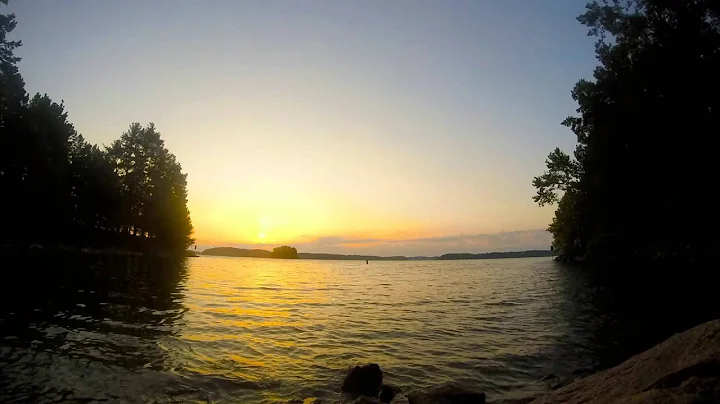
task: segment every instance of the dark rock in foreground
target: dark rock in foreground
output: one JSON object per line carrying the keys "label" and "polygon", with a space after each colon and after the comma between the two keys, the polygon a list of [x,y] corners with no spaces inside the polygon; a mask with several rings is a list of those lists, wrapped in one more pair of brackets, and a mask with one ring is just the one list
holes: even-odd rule
{"label": "dark rock in foreground", "polygon": [[353,400],[353,404],[379,404],[379,401],[375,398],[373,398],[365,396],[359,396],[354,402]]}
{"label": "dark rock in foreground", "polygon": [[650,349],[631,358],[618,366],[579,380],[535,400],[533,404],[567,403],[608,404],[652,403],[661,404],[712,403],[720,402],[720,320],[713,320],[671,337],[665,341]]}
{"label": "dark rock in foreground", "polygon": [[451,384],[436,387],[426,392],[420,392],[412,393],[408,396],[409,404],[485,404],[485,393],[481,393],[467,390],[457,385]]}
{"label": "dark rock in foreground", "polygon": [[495,400],[490,403],[491,404],[529,404],[533,402],[533,401],[537,399],[536,397],[529,396],[527,397],[509,399]]}
{"label": "dark rock in foreground", "polygon": [[400,390],[399,388],[389,385],[383,385],[381,393],[380,391],[379,401],[382,403],[390,403]]}
{"label": "dark rock in foreground", "polygon": [[[676,335],[652,348],[629,359],[618,366],[575,381],[534,400],[529,397],[497,401],[504,404],[557,404],[561,403],[578,404],[632,404],[636,403],[667,404],[720,403],[720,320],[713,320]],[[382,372],[377,364],[356,366],[347,377],[342,387],[343,391],[360,396],[358,403],[377,403],[378,393],[382,403],[390,403],[399,390],[391,386],[382,386]],[[468,390],[454,384],[447,384],[426,391],[411,393],[408,397],[409,404],[485,404],[485,394]],[[548,375],[538,380],[547,383],[552,387],[566,383],[555,375]]]}
{"label": "dark rock in foreground", "polygon": [[382,387],[382,372],[380,368],[376,363],[363,366],[355,366],[345,379],[341,388],[344,391],[348,393],[362,396],[377,397]]}

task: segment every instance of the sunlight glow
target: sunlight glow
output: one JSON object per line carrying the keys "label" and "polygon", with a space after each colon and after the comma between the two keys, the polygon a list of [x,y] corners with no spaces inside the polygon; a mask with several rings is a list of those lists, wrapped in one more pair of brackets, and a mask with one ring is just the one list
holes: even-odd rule
{"label": "sunlight glow", "polygon": [[337,235],[349,235],[356,238],[380,237],[393,238],[400,236],[415,236],[424,234],[424,229],[418,222],[400,212],[390,212],[360,203],[348,197],[324,190],[303,187],[277,180],[270,183],[244,185],[242,192],[237,192],[235,187],[227,187],[221,194],[215,193],[211,199],[191,199],[190,208],[192,212],[196,238],[203,241],[240,244],[288,244],[306,242],[319,238]]}

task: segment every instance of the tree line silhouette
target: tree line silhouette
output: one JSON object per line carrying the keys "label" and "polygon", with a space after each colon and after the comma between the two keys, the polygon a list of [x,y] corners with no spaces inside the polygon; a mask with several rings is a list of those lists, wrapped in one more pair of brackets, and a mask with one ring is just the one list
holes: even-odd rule
{"label": "tree line silhouette", "polygon": [[128,130],[109,146],[104,148],[89,144],[68,120],[63,103],[58,104],[45,95],[29,96],[17,65],[20,60],[14,53],[22,42],[9,40],[8,36],[16,26],[15,15],[0,15],[0,182],[2,196],[3,230],[0,234],[0,245],[54,245],[162,251],[185,250],[192,242],[192,226],[187,205],[186,177],[174,155],[166,149],[159,133],[152,123],[144,127],[137,123],[131,124]]}
{"label": "tree line silhouette", "polygon": [[533,180],[538,194],[532,199],[540,205],[557,204],[555,215],[548,229],[553,234],[553,244],[567,261],[627,260],[647,262],[655,260],[694,263],[717,257],[719,224],[715,193],[717,179],[716,144],[720,120],[720,2],[713,0],[617,0],[591,2],[578,20],[589,28],[589,35],[597,36],[596,57],[599,62],[591,80],[579,80],[571,94],[578,105],[577,114],[562,122],[578,137],[573,157],[556,148],[546,160],[547,171]]}

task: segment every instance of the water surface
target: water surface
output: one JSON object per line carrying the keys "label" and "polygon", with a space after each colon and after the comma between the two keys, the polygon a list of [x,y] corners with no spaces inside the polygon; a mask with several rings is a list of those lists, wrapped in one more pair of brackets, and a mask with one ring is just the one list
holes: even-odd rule
{"label": "water surface", "polygon": [[385,380],[407,392],[452,380],[487,392],[489,400],[537,393],[548,386],[538,379],[547,374],[568,375],[573,371],[611,366],[673,330],[654,316],[658,306],[623,300],[623,294],[608,289],[592,272],[562,266],[547,258],[452,261],[366,262],[203,257],[174,262],[133,258],[90,257],[32,261],[24,267],[15,268],[13,280],[4,283],[0,321],[0,402],[87,402],[91,401],[272,403],[316,397],[326,402],[349,402],[338,390],[347,369],[357,363],[377,362],[385,372]]}

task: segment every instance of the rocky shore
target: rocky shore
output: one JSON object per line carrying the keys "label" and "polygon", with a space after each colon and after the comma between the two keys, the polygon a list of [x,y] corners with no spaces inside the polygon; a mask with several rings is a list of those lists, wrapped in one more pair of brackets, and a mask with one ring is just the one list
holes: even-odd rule
{"label": "rocky shore", "polygon": [[[564,386],[555,385],[556,389],[541,397],[527,397],[511,400],[495,400],[489,399],[488,403],[505,404],[553,404],[557,403],[618,404],[644,403],[667,404],[720,403],[720,320],[713,320],[671,337],[654,347],[631,358],[617,366],[580,379]],[[382,370],[376,363],[353,368],[346,377],[341,389],[343,393],[355,399],[354,403],[463,404],[485,404],[486,393],[468,390],[456,384],[441,385],[426,391],[402,392],[395,386],[383,384]],[[320,404],[316,399],[308,402]]]}

